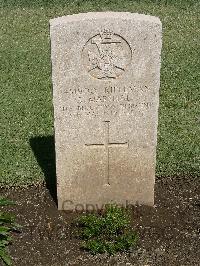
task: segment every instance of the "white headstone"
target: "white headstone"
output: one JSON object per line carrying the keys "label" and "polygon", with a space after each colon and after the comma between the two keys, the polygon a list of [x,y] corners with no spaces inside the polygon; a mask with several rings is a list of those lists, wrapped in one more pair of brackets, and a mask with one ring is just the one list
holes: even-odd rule
{"label": "white headstone", "polygon": [[58,198],[58,209],[79,210],[90,208],[100,208],[105,204],[112,201],[121,204],[134,203],[154,205],[154,191],[157,133],[159,97],[160,74],[161,36],[161,23],[158,18],[141,14],[107,12],[103,13],[92,13],[72,15],[53,19],[50,22],[53,93],[55,124],[55,138]]}

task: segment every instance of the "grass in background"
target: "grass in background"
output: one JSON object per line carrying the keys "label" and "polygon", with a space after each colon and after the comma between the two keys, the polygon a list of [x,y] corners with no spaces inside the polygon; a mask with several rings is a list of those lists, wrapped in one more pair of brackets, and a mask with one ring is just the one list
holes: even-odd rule
{"label": "grass in background", "polygon": [[[198,10],[200,6],[197,1],[190,0],[174,1],[165,0],[158,1],[104,0],[66,1],[62,0],[30,1],[15,0],[5,1],[0,0],[0,79],[0,91],[1,107],[0,111],[1,123],[0,129],[1,135],[1,141],[0,153],[1,161],[0,186],[24,185],[40,183],[44,181],[44,174],[37,161],[30,144],[31,140],[37,141],[38,136],[43,138],[53,135],[53,124],[50,51],[49,26],[49,19],[56,17],[74,13],[94,11],[124,11],[135,12],[159,16],[163,24],[163,41],[160,100],[159,125],[157,159],[157,176],[181,176],[186,175],[195,176],[200,175],[198,159],[200,155],[200,135],[199,128],[200,118],[199,114],[200,110],[199,105],[200,94],[199,87],[200,80],[198,76],[199,68],[200,19]],[[41,145],[40,157],[47,170],[50,170],[53,163],[48,145]]]}

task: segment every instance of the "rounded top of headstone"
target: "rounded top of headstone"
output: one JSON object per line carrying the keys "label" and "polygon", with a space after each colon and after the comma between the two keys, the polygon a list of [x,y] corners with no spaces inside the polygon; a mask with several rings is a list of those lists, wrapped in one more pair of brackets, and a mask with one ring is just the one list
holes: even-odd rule
{"label": "rounded top of headstone", "polygon": [[82,13],[64,16],[52,19],[50,19],[50,26],[56,26],[62,24],[73,22],[81,20],[96,20],[110,18],[108,19],[112,19],[131,20],[144,21],[161,25],[161,22],[159,18],[154,16],[147,15],[135,13],[125,12],[89,12],[87,13]]}

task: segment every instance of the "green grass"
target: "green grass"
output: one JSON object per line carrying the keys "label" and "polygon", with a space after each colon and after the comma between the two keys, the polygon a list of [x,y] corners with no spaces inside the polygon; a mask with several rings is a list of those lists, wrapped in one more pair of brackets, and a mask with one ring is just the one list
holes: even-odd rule
{"label": "green grass", "polygon": [[130,216],[128,210],[120,208],[114,204],[107,204],[104,211],[101,215],[93,214],[84,215],[80,216],[76,222],[79,237],[83,240],[81,247],[89,251],[93,254],[106,252],[110,254],[114,254],[118,252],[127,251],[135,246],[138,239],[138,235],[132,230],[130,223]]}
{"label": "green grass", "polygon": [[[12,265],[12,260],[7,248],[12,242],[11,232],[15,231],[19,231],[20,227],[19,225],[15,223],[15,216],[7,212],[1,212],[0,210],[0,262],[1,260],[4,264],[5,265],[9,266]],[[0,206],[14,205],[15,203],[11,201],[4,198],[0,198]]]}
{"label": "green grass", "polygon": [[[157,157],[157,176],[181,176],[186,175],[195,176],[200,175],[198,160],[200,156],[199,146],[200,142],[199,124],[200,120],[200,110],[199,106],[200,92],[199,88],[200,80],[198,75],[199,71],[199,55],[200,32],[199,27],[200,23],[199,14],[200,4],[196,1],[176,1],[164,0],[159,1],[103,0],[99,1],[95,0],[53,1],[48,0],[44,1],[35,0],[29,1],[16,0],[4,1],[0,0],[0,87],[1,107],[0,111],[1,123],[0,127],[1,137],[0,157],[1,161],[0,185],[24,185],[40,183],[44,181],[44,167],[46,172],[50,171],[52,163],[49,144],[38,147],[37,142],[42,137],[53,135],[53,118],[50,53],[49,26],[49,19],[64,15],[82,12],[111,10],[116,11],[129,11],[159,16],[163,24],[163,42],[160,99],[159,126]],[[40,154],[40,159],[36,159],[30,144],[36,147]],[[43,170],[39,167],[43,164]]]}

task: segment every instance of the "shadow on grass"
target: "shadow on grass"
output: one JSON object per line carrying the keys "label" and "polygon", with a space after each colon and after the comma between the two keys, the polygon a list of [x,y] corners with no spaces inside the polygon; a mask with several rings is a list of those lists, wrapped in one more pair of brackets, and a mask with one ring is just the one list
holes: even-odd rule
{"label": "shadow on grass", "polygon": [[39,136],[30,139],[30,145],[33,151],[38,163],[40,166],[45,176],[46,184],[47,187],[52,197],[56,203],[57,205],[57,198],[56,177],[56,172],[55,153],[55,149],[54,136]]}

